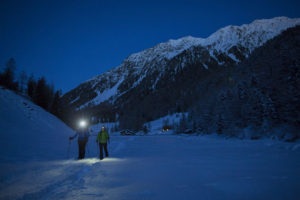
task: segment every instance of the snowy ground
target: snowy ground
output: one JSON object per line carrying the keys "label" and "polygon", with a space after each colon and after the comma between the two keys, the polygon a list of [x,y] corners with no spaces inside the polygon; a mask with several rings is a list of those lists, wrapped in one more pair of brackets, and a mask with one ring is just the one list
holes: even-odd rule
{"label": "snowy ground", "polygon": [[[80,161],[74,160],[77,155],[77,142],[74,140],[68,144],[68,137],[75,133],[59,120],[31,102],[7,90],[0,89],[0,199],[110,199],[114,200],[131,199],[230,199],[250,199],[273,199],[299,199],[300,193],[300,144],[266,140],[251,141],[251,140],[226,139],[212,135],[208,136],[166,135],[130,136],[112,136],[109,151],[111,156],[101,161],[97,159],[99,155],[94,136],[90,136],[86,151],[87,159]],[[152,123],[152,130],[158,132],[161,128],[156,123]]]}
{"label": "snowy ground", "polygon": [[[257,141],[226,140],[219,137],[207,136],[133,136],[129,137],[123,136],[113,136],[110,149],[111,157],[100,162],[96,157],[98,152],[93,138],[90,138],[87,154],[88,158],[82,161],[78,161],[70,159],[63,159],[65,152],[61,154],[62,159],[48,161],[17,163],[1,163],[1,180],[0,199],[141,199],[297,199],[300,195],[300,154],[299,149],[288,148],[289,145],[279,142],[261,140]],[[76,156],[76,144],[74,141],[71,145],[71,156]]]}
{"label": "snowy ground", "polygon": [[9,90],[5,90],[0,87],[0,163],[6,162],[42,160],[54,159],[59,158],[59,153],[65,150],[65,147],[68,143],[68,137],[74,134],[73,130],[71,129],[58,119],[27,99],[20,96]]}

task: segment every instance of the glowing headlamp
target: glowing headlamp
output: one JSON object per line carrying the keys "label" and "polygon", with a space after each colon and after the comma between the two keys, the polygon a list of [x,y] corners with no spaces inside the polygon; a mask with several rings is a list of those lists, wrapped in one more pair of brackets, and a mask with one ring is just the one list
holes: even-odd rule
{"label": "glowing headlamp", "polygon": [[79,126],[83,128],[87,126],[87,122],[85,120],[81,120],[79,123]]}

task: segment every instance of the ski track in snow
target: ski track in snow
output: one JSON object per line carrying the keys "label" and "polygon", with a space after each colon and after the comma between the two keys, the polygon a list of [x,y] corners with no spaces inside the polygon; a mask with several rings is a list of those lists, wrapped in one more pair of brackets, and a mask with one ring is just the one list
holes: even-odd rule
{"label": "ski track in snow", "polygon": [[[1,163],[1,170],[9,168],[11,176],[1,176],[0,199],[18,199],[22,200],[31,199],[200,199],[294,199],[299,196],[300,180],[300,152],[283,143],[266,140],[256,141],[230,139],[226,140],[220,137],[206,136],[112,136],[110,149],[111,157],[100,161],[96,158],[98,148],[91,137],[89,141],[89,151],[88,158],[80,161],[70,159],[64,160],[46,161],[19,163]],[[72,157],[77,155],[77,145],[72,145]]]}

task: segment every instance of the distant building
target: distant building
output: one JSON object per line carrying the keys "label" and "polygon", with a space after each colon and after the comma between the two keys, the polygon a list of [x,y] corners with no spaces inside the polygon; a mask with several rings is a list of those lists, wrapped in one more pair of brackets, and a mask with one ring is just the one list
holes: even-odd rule
{"label": "distant building", "polygon": [[162,129],[163,133],[164,131],[168,131],[172,129],[173,128],[169,125],[164,125]]}

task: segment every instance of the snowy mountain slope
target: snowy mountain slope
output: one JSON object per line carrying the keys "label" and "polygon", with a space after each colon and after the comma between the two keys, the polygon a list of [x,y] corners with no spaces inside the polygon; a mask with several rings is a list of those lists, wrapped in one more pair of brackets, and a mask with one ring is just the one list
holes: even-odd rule
{"label": "snowy mountain slope", "polygon": [[228,53],[229,49],[233,46],[240,45],[247,48],[251,51],[258,47],[263,45],[265,42],[279,34],[284,30],[288,28],[293,27],[300,24],[300,19],[290,19],[286,17],[275,17],[277,18],[270,19],[256,20],[250,24],[245,24],[241,26],[228,26],[221,29],[216,32],[203,41],[202,45],[211,47],[209,49],[214,49],[218,51],[222,51]]}
{"label": "snowy mountain slope", "polygon": [[293,27],[300,24],[300,19],[290,19],[286,17],[275,17],[277,18],[270,19],[256,20],[250,24],[245,24],[241,26],[227,26],[217,31],[207,38],[197,38],[190,36],[185,37],[175,40],[169,40],[168,42],[159,44],[152,48],[145,50],[141,52],[130,55],[125,61],[137,64],[137,68],[142,68],[148,61],[153,60],[159,58],[161,61],[165,58],[170,59],[187,49],[191,48],[193,46],[200,46],[208,48],[213,55],[214,50],[221,52],[229,53],[231,47],[239,45],[249,49],[250,52],[256,48],[264,44],[268,40],[272,38],[288,28]]}
{"label": "snowy mountain slope", "polygon": [[131,102],[130,97],[137,95],[133,92],[136,87],[143,88],[146,94],[153,93],[157,88],[161,88],[163,84],[163,77],[167,77],[175,81],[177,75],[191,65],[195,65],[205,70],[212,69],[216,69],[221,66],[234,66],[247,58],[253,50],[262,45],[288,28],[300,25],[300,19],[292,19],[285,17],[276,17],[278,18],[258,20],[251,23],[240,26],[227,26],[217,31],[207,38],[195,38],[190,36],[162,43],[138,53],[134,53],[124,60],[121,65],[105,73],[95,77],[83,83],[63,96],[63,100],[68,110],[79,111],[86,108],[93,108],[106,102],[120,109],[125,102]]}
{"label": "snowy mountain slope", "polygon": [[66,158],[66,150],[68,143],[68,137],[73,135],[73,131],[57,118],[44,110],[30,101],[18,95],[11,91],[1,88],[0,91],[0,150],[0,162],[15,161],[39,160],[59,158]]}
{"label": "snowy mountain slope", "polygon": [[[86,92],[86,89],[94,91],[96,95],[84,103],[86,107],[89,103],[100,103],[115,95],[122,94],[121,92],[115,89],[115,85],[120,86],[119,80],[125,81],[135,75],[146,77],[148,73],[154,70],[158,69],[158,71],[163,72],[167,61],[173,58],[184,51],[193,47],[198,46],[206,48],[209,52],[211,56],[220,62],[216,57],[221,53],[226,53],[237,62],[240,61],[233,52],[229,51],[235,46],[240,49],[244,49],[244,56],[248,56],[249,53],[286,29],[300,24],[300,19],[290,19],[286,17],[279,17],[271,19],[257,20],[251,23],[240,26],[228,26],[221,29],[214,33],[206,39],[202,38],[195,38],[190,36],[174,40],[170,40],[165,43],[161,43],[151,48],[138,53],[134,53],[124,60],[120,66],[116,68],[89,80],[79,87],[81,91],[75,95],[70,96],[70,102]],[[92,101],[93,99],[100,98],[108,93],[113,94],[99,101]],[[139,79],[135,78],[136,80],[131,83],[133,87]],[[84,85],[89,85],[90,88],[85,88]]]}

